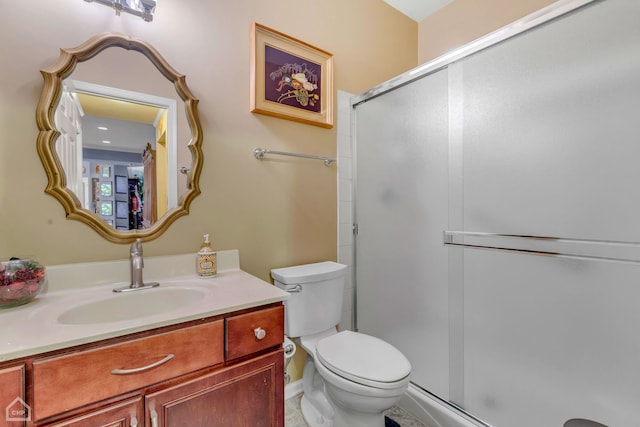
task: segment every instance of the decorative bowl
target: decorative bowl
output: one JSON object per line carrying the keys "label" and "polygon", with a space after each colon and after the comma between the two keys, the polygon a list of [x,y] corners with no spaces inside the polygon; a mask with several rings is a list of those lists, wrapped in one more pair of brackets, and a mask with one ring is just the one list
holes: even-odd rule
{"label": "decorative bowl", "polygon": [[40,264],[35,258],[12,258],[7,261],[0,261],[0,309],[22,305],[34,299],[42,290],[46,283],[45,267]]}

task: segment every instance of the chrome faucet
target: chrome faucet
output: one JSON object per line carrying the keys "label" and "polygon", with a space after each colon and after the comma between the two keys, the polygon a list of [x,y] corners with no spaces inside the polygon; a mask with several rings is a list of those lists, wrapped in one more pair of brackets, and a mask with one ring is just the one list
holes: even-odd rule
{"label": "chrome faucet", "polygon": [[122,292],[136,290],[146,289],[159,286],[159,282],[144,283],[143,278],[143,272],[144,264],[142,242],[140,238],[139,238],[131,244],[129,257],[130,263],[131,282],[129,286],[114,289],[113,292]]}
{"label": "chrome faucet", "polygon": [[129,258],[130,260],[131,282],[130,287],[134,288],[138,288],[145,285],[144,284],[142,276],[142,271],[144,267],[143,252],[141,239],[136,239],[136,241],[131,245]]}

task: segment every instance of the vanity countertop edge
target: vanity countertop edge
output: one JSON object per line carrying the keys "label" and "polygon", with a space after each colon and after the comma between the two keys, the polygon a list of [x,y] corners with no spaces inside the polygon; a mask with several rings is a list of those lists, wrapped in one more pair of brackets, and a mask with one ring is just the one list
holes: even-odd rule
{"label": "vanity countertop edge", "polygon": [[[167,311],[130,319],[100,323],[78,324],[65,324],[57,321],[64,312],[75,306],[87,304],[109,298],[118,298],[123,296],[112,291],[113,287],[123,283],[112,282],[101,276],[99,284],[81,287],[49,282],[50,288],[31,302],[22,306],[0,310],[0,321],[4,326],[0,330],[0,362],[8,362],[35,355],[135,333],[206,318],[285,301],[290,295],[277,287],[240,269],[237,251],[219,252],[220,262],[217,277],[202,279],[194,273],[184,274],[185,270],[195,270],[195,255],[179,255],[175,257],[161,257],[145,259],[145,274],[152,280],[160,282],[160,287],[132,292],[142,298],[155,290],[188,288],[201,291],[203,296],[193,303]],[[88,265],[89,272],[93,269],[115,271],[114,277],[118,277],[118,270],[127,265],[126,260]],[[171,272],[177,275],[165,276],[166,272],[154,275],[151,266],[170,265]],[[56,283],[74,265],[68,265],[54,273]]]}

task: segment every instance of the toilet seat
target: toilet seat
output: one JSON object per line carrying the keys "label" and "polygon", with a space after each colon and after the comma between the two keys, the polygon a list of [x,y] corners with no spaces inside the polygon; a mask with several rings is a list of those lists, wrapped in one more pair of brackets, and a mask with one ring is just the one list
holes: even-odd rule
{"label": "toilet seat", "polygon": [[397,388],[401,383],[405,382],[411,371],[411,364],[402,353],[390,344],[375,337],[350,331],[343,331],[321,339],[317,344],[315,353],[319,362],[330,371],[351,381],[367,386],[385,389]]}

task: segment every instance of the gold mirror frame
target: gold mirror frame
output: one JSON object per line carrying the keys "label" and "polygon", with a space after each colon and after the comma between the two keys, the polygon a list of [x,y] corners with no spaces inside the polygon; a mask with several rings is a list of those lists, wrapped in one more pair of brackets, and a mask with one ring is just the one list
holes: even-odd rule
{"label": "gold mirror frame", "polygon": [[[44,191],[57,199],[64,207],[67,218],[81,221],[96,231],[107,240],[117,243],[129,243],[139,238],[146,241],[159,237],[177,218],[188,214],[190,204],[195,197],[200,194],[199,181],[203,160],[201,147],[202,143],[202,131],[197,109],[198,99],[193,96],[186,83],[185,77],[174,70],[154,47],[143,41],[119,33],[105,33],[93,37],[75,48],[60,49],[60,55],[55,64],[40,71],[44,79],[44,84],[36,112],[36,119],[39,130],[37,142],[37,149],[48,178],[48,185]],[[191,131],[192,137],[188,145],[192,158],[191,169],[187,178],[187,190],[182,196],[177,206],[168,212],[148,229],[122,231],[112,227],[94,213],[82,207],[80,200],[67,186],[66,175],[56,151],[55,145],[60,133],[55,126],[54,114],[62,94],[63,80],[73,72],[77,63],[89,60],[108,47],[116,47],[139,52],[148,58],[163,76],[173,83],[176,90],[185,105],[186,115]]]}

